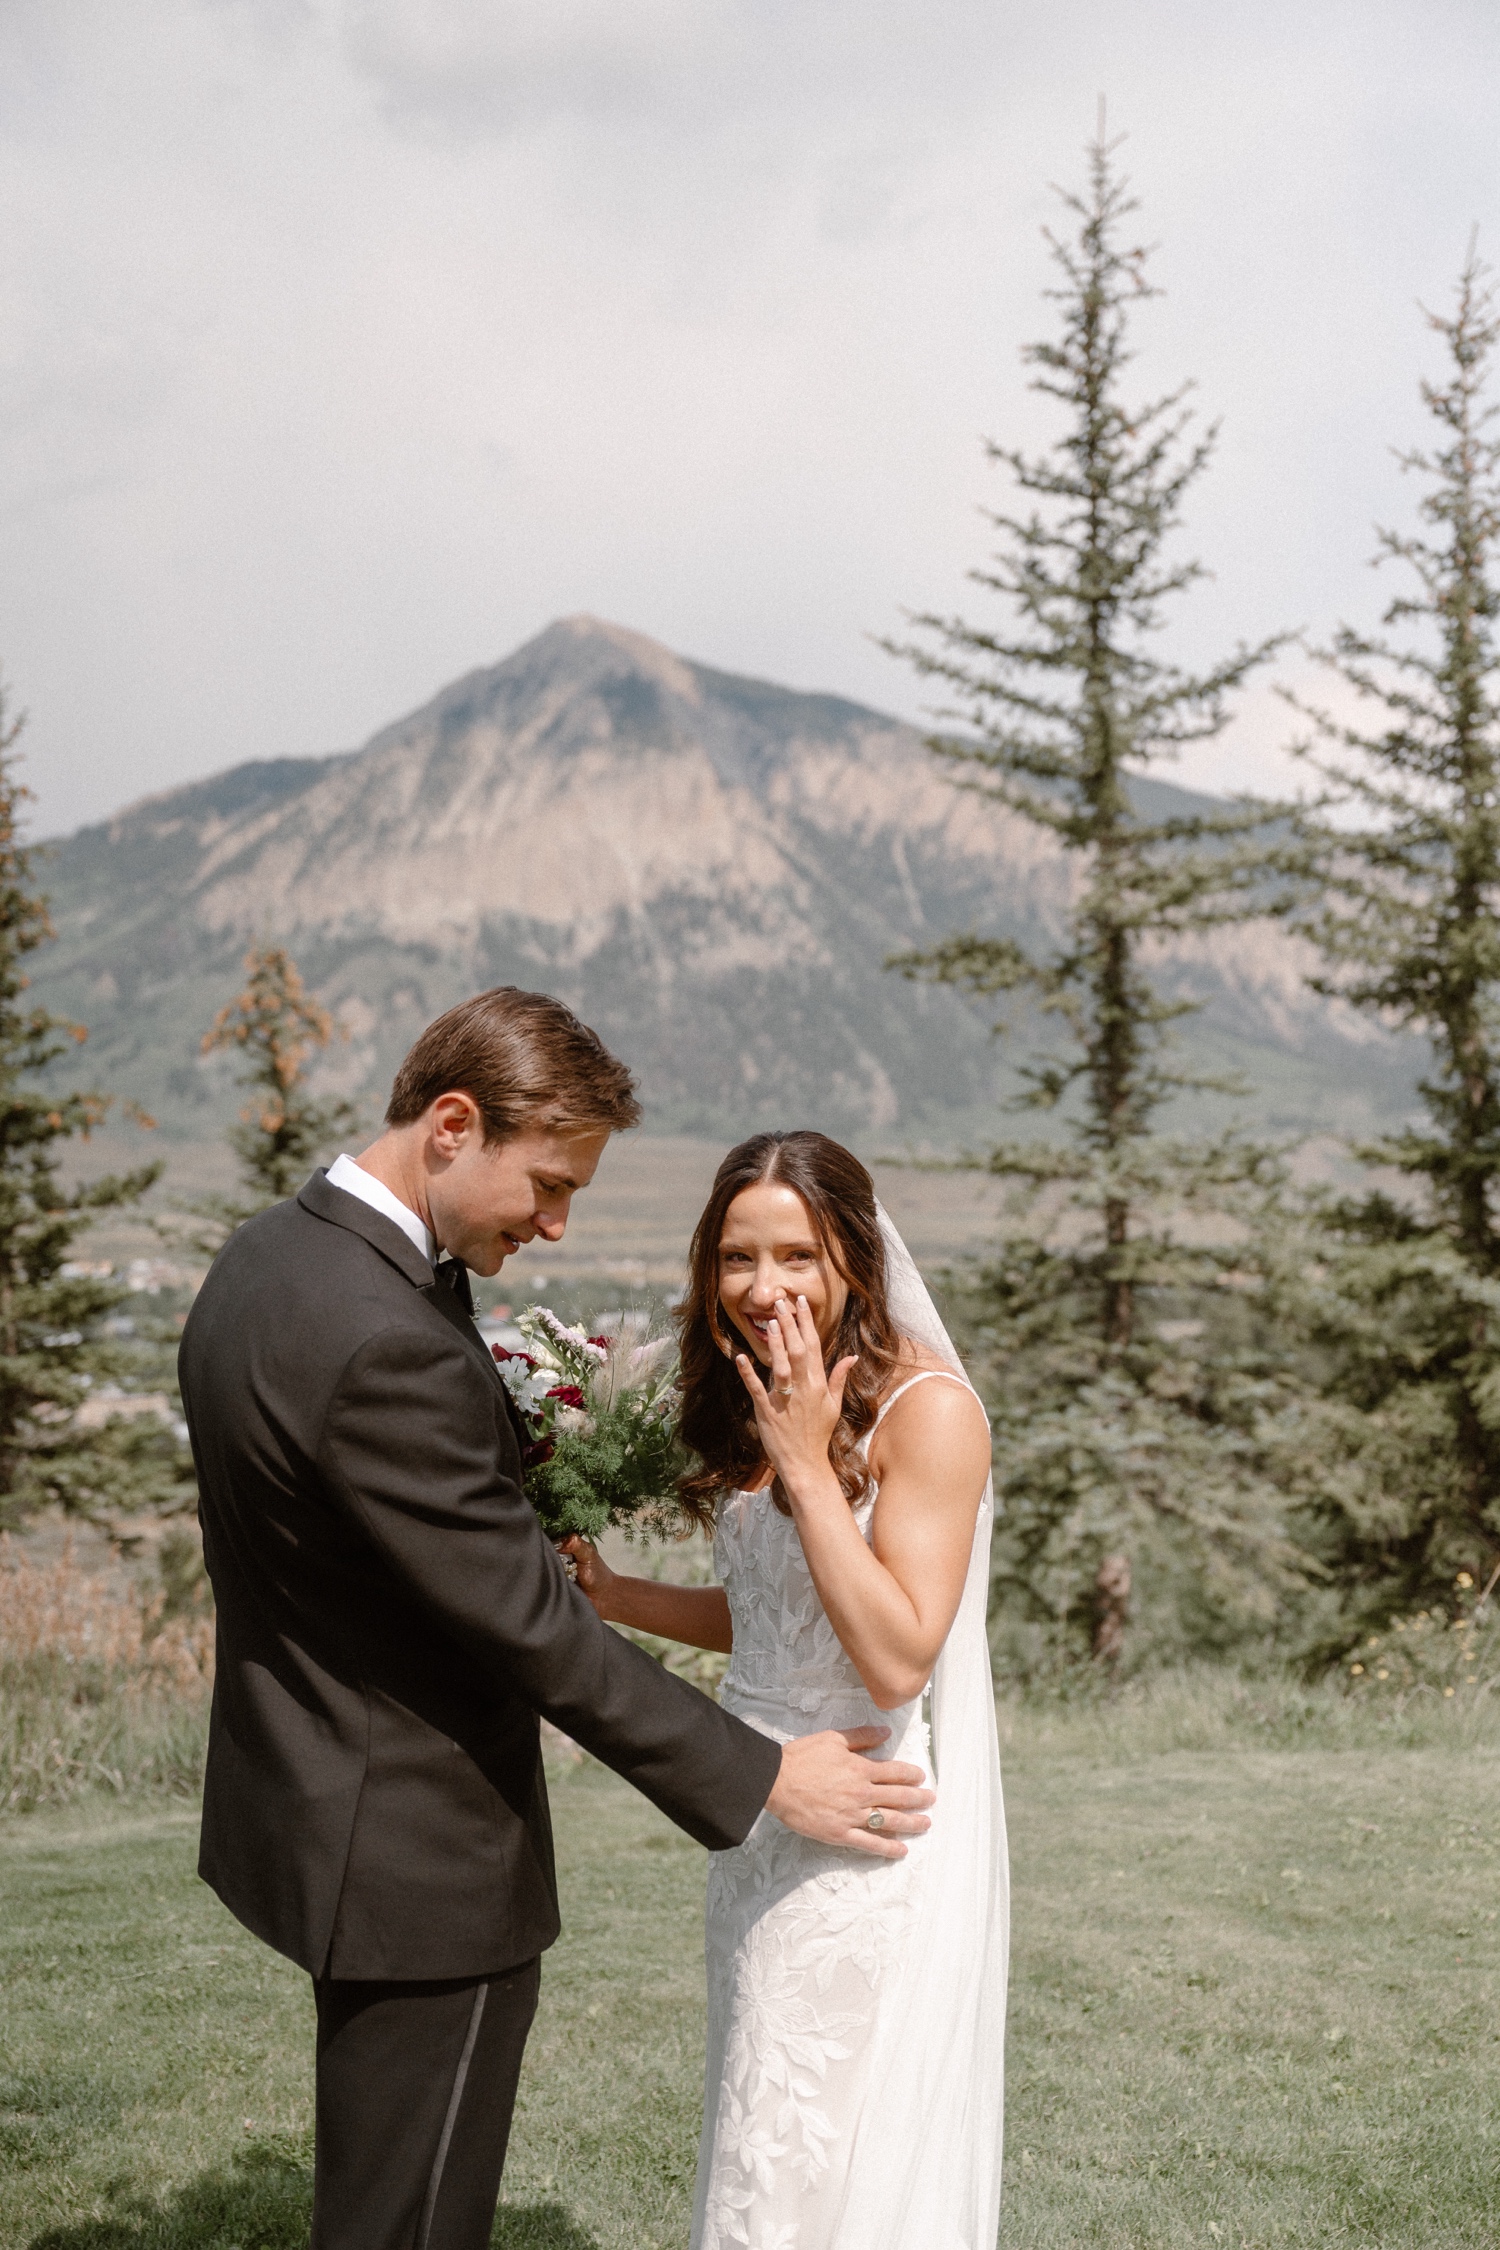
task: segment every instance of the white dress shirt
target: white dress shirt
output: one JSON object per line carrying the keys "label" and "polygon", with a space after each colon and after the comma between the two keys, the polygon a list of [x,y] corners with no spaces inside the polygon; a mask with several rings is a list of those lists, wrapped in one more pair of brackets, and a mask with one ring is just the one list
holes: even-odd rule
{"label": "white dress shirt", "polygon": [[420,1217],[371,1174],[363,1169],[348,1154],[340,1154],[327,1173],[329,1183],[364,1202],[397,1225],[431,1265],[437,1265],[437,1248],[435,1238]]}

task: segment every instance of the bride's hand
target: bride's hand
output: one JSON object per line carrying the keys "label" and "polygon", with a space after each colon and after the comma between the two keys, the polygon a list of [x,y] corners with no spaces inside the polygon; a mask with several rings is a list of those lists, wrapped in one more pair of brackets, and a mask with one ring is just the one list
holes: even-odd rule
{"label": "bride's hand", "polygon": [[767,1332],[771,1363],[769,1390],[748,1355],[736,1354],[736,1365],[753,1402],[759,1436],[768,1459],[790,1497],[799,1481],[827,1471],[829,1444],[840,1418],[845,1383],[857,1360],[850,1355],[825,1372],[822,1344],[805,1297],[799,1296],[794,1308],[785,1297],[778,1298]]}
{"label": "bride's hand", "polygon": [[617,1577],[590,1541],[579,1534],[557,1542],[558,1551],[570,1558],[575,1566],[576,1583],[602,1617],[607,1619],[609,1593]]}

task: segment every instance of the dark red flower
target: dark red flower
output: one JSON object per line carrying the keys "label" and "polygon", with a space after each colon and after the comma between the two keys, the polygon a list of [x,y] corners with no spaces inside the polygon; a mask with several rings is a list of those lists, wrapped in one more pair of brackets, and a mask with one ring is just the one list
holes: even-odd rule
{"label": "dark red flower", "polygon": [[581,1389],[574,1385],[562,1385],[550,1389],[545,1396],[567,1407],[582,1410],[586,1407],[586,1399]]}
{"label": "dark red flower", "polygon": [[588,1338],[589,1343],[608,1352],[612,1349],[612,1339],[604,1334]]}
{"label": "dark red flower", "polygon": [[551,1459],[555,1451],[555,1442],[550,1436],[533,1442],[522,1449],[523,1468],[533,1468],[544,1464]]}
{"label": "dark red flower", "polygon": [[498,1362],[508,1361],[513,1359],[522,1362],[528,1369],[535,1371],[538,1363],[534,1357],[523,1351],[513,1352],[497,1343],[491,1346],[492,1357]]}

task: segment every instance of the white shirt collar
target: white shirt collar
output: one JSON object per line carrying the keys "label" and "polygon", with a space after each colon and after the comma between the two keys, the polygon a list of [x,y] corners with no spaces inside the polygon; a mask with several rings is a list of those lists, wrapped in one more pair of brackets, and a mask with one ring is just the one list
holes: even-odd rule
{"label": "white shirt collar", "polygon": [[437,1261],[437,1247],[435,1238],[420,1217],[378,1180],[347,1154],[340,1154],[327,1171],[328,1183],[356,1197],[396,1224],[427,1260],[435,1266]]}

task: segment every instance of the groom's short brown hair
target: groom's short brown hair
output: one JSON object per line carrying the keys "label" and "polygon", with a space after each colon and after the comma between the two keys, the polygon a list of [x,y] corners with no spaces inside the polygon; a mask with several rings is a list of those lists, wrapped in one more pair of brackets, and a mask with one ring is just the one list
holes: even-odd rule
{"label": "groom's short brown hair", "polygon": [[481,1110],[487,1143],[505,1141],[528,1129],[623,1131],[638,1124],[642,1114],[630,1070],[561,1002],[546,995],[503,985],[464,1001],[432,1022],[416,1041],[396,1073],[385,1121],[392,1128],[414,1123],[443,1092],[466,1092]]}

